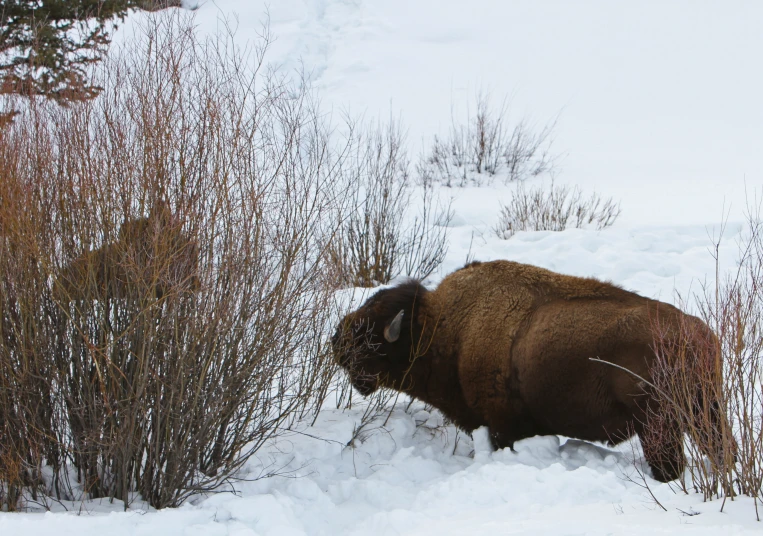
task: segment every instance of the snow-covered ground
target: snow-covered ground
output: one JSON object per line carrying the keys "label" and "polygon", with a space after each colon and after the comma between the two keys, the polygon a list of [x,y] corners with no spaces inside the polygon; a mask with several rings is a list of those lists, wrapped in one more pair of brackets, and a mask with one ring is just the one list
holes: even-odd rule
{"label": "snow-covered ground", "polygon": [[[559,115],[553,148],[561,157],[556,180],[621,200],[623,214],[611,229],[523,233],[502,241],[493,234],[501,199],[508,199],[512,188],[504,186],[442,190],[453,202],[449,255],[433,282],[462,265],[468,256],[482,260],[505,258],[535,264],[566,273],[603,278],[651,297],[673,302],[677,293],[686,297],[714,278],[715,266],[710,250],[725,211],[730,211],[721,246],[722,268],[734,267],[746,194],[763,186],[763,31],[763,4],[752,2],[647,1],[637,3],[542,1],[280,0],[269,5],[271,30],[277,38],[268,59],[286,70],[306,68],[327,107],[369,118],[399,116],[408,128],[412,156],[449,126],[452,106],[461,114],[479,89],[489,90],[497,100],[511,96],[513,118],[531,117],[541,125]],[[283,475],[236,484],[236,491],[197,499],[176,510],[121,512],[121,505],[86,502],[70,513],[0,514],[0,535],[73,534],[199,535],[478,534],[760,534],[750,499],[720,505],[649,480],[650,488],[668,512],[657,507],[635,474],[631,443],[613,448],[544,436],[519,442],[515,451],[490,452],[482,431],[469,438],[417,404],[397,408],[384,427],[374,426],[349,446],[360,412],[325,410],[314,425],[269,443],[247,467],[249,480],[276,469]],[[205,2],[196,13],[200,32],[215,32],[221,17],[236,13],[238,39],[254,38],[266,11],[265,3],[253,0],[219,0]],[[130,20],[119,32],[130,32]]]}
{"label": "snow-covered ground", "polygon": [[313,428],[281,440],[249,466],[250,477],[287,464],[295,473],[237,485],[238,495],[222,494],[180,508],[146,513],[138,511],[103,513],[108,505],[86,504],[81,511],[65,514],[0,514],[0,531],[10,535],[62,534],[159,535],[247,535],[294,536],[306,534],[402,535],[525,534],[533,535],[728,534],[760,534],[749,499],[728,504],[722,514],[717,503],[702,503],[698,497],[674,493],[669,486],[649,481],[655,495],[669,511],[662,512],[639,485],[628,480],[629,475],[635,477],[629,446],[612,449],[575,440],[562,442],[555,437],[538,437],[517,443],[515,451],[488,452],[487,439],[476,432],[474,442],[449,427],[437,428],[441,420],[415,404],[408,413],[398,410],[383,429],[370,429],[368,437],[351,448],[344,445],[352,436],[357,415],[326,410]]}

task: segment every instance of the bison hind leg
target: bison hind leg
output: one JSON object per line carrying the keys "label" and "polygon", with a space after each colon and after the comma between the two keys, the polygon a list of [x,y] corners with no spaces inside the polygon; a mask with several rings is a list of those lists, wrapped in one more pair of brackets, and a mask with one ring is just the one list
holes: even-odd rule
{"label": "bison hind leg", "polygon": [[683,448],[683,434],[678,423],[661,423],[657,425],[651,422],[649,426],[643,426],[637,430],[646,460],[651,469],[654,479],[661,482],[670,482],[682,476],[686,465],[686,460]]}

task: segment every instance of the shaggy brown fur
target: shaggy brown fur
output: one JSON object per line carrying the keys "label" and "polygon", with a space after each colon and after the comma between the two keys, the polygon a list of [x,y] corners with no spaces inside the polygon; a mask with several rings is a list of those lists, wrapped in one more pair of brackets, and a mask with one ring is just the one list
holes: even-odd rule
{"label": "shaggy brown fur", "polygon": [[65,267],[57,279],[55,287],[59,299],[102,298],[123,298],[130,294],[142,296],[148,288],[152,290],[159,299],[168,291],[197,290],[199,285],[198,276],[199,254],[197,244],[182,231],[182,222],[172,214],[168,206],[162,202],[146,217],[126,221],[119,230],[118,239],[95,250],[85,252]]}
{"label": "shaggy brown fur", "polygon": [[[376,293],[361,308],[345,317],[332,340],[335,356],[361,394],[368,395],[381,386],[399,390],[435,406],[466,432],[487,425],[494,447],[512,447],[515,441],[536,435],[558,434],[586,440],[618,442],[638,433],[654,475],[660,481],[674,480],[682,471],[685,463],[682,446],[675,435],[646,425],[648,413],[655,410],[656,398],[649,396],[649,386],[633,374],[648,380],[654,360],[652,322],[659,317],[662,328],[694,323],[698,337],[715,337],[705,324],[668,304],[646,298],[599,280],[568,276],[516,262],[498,261],[470,264],[446,277],[435,290],[429,291],[415,281]],[[384,332],[401,310],[403,314],[398,338],[391,343]],[[606,364],[590,361],[594,357],[623,367],[634,374]]]}

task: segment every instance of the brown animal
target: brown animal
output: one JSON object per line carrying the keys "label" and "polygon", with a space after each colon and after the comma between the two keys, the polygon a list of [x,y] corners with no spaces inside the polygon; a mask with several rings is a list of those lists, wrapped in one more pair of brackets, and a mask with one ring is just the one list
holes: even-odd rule
{"label": "brown animal", "polygon": [[85,252],[64,267],[55,283],[56,296],[61,300],[82,299],[124,298],[129,295],[142,296],[149,290],[159,299],[171,291],[197,291],[199,286],[198,271],[199,253],[197,243],[183,232],[182,223],[164,203],[158,203],[147,217],[126,221],[121,227],[116,241],[105,245],[98,249]]}
{"label": "brown animal", "polygon": [[[685,463],[680,434],[675,434],[675,421],[647,425],[647,415],[655,410],[656,398],[650,396],[652,366],[655,362],[653,320],[659,318],[661,327],[670,329],[688,325],[713,348],[714,335],[700,319],[686,315],[671,305],[646,298],[598,280],[568,276],[516,262],[498,261],[471,264],[449,275],[431,292],[415,281],[379,291],[360,308],[344,318],[332,340],[336,360],[348,373],[355,388],[365,396],[382,386],[404,392],[436,407],[466,432],[487,425],[494,448],[512,447],[515,441],[536,435],[558,434],[590,441],[620,442],[637,432],[655,479],[671,481],[682,473]],[[598,358],[631,371],[594,361],[589,358]]]}

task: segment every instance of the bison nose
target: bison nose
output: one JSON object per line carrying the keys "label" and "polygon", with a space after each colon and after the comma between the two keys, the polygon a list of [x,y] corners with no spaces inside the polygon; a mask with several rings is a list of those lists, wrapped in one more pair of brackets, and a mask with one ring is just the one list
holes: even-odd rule
{"label": "bison nose", "polygon": [[332,351],[334,358],[339,365],[346,368],[352,360],[352,352],[349,346],[347,337],[341,326],[331,338]]}

